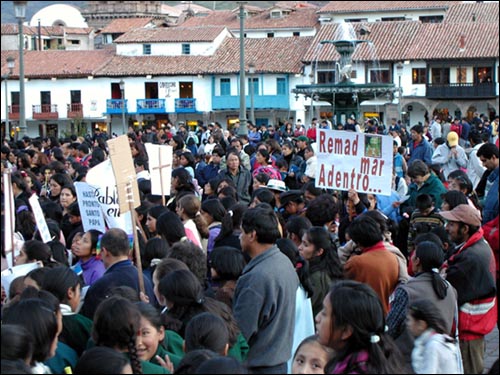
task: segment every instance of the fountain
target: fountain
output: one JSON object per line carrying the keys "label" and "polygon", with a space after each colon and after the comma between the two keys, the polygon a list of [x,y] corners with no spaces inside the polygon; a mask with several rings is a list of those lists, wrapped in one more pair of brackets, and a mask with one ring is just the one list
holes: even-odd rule
{"label": "fountain", "polygon": [[[353,114],[359,119],[359,103],[367,100],[381,98],[386,98],[387,102],[391,101],[398,89],[394,84],[390,83],[371,82],[369,83],[356,83],[352,81],[353,62],[352,57],[359,45],[366,44],[372,53],[375,46],[371,41],[357,38],[355,31],[351,24],[343,22],[338,25],[333,39],[319,40],[319,48],[315,48],[315,64],[312,65],[312,78],[316,77],[318,69],[318,62],[319,56],[325,45],[333,45],[340,58],[334,62],[335,66],[335,82],[329,83],[316,83],[313,78],[310,85],[298,85],[291,91],[297,95],[302,94],[307,98],[313,98],[314,101],[321,101],[330,103],[332,107],[333,118],[340,121],[341,115],[347,116]],[[361,30],[364,35],[369,34],[369,29],[365,26],[361,26]]]}

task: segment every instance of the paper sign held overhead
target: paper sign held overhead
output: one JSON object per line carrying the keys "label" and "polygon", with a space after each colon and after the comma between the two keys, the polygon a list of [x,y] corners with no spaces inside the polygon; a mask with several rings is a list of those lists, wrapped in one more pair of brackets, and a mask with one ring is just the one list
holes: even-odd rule
{"label": "paper sign held overhead", "polygon": [[318,130],[317,162],[315,185],[318,187],[339,190],[348,190],[353,189],[359,192],[384,195],[390,195],[391,191],[393,164],[393,140],[391,136],[386,136],[345,131],[323,130]]}
{"label": "paper sign held overhead", "polygon": [[84,182],[76,182],[74,183],[77,195],[77,200],[79,207],[84,230],[87,231],[94,229],[104,233],[106,231],[104,218],[98,198],[97,189]]}
{"label": "paper sign held overhead", "polygon": [[134,205],[134,209],[140,205],[140,197],[137,183],[136,174],[134,166],[130,147],[127,134],[121,136],[107,141],[111,161],[116,181],[120,210],[120,214],[123,214],[129,211],[130,207],[129,203],[127,201],[127,184],[132,183]]}
{"label": "paper sign held overhead", "polygon": [[173,152],[173,147],[164,145],[155,145],[151,143],[146,143],[145,146],[148,156],[149,169],[151,177],[151,190],[152,194],[165,196],[166,195],[170,195],[172,166]]}

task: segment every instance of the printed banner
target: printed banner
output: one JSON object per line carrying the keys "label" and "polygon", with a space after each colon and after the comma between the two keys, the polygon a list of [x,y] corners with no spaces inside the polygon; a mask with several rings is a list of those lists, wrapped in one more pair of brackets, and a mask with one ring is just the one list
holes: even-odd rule
{"label": "printed banner", "polygon": [[170,195],[173,151],[173,147],[164,145],[155,145],[151,143],[146,143],[145,146],[148,156],[149,170],[151,178],[151,193],[154,195]]}
{"label": "printed banner", "polygon": [[84,230],[87,231],[94,229],[104,233],[106,229],[105,222],[97,194],[97,189],[84,182],[76,182],[74,183],[77,195],[77,201],[79,206],[81,218]]}
{"label": "printed banner", "polygon": [[124,214],[120,214],[120,208],[119,201],[116,189],[116,183],[111,162],[108,158],[89,170],[86,176],[86,182],[96,190],[96,195],[109,228],[120,228],[124,230],[129,234],[133,233],[131,222],[131,218],[130,211]]}
{"label": "printed banner", "polygon": [[393,166],[393,140],[391,136],[343,131],[328,130],[318,129],[317,162],[315,185],[318,187],[339,190],[348,190],[353,189],[359,192],[383,195],[391,195],[391,189]]}

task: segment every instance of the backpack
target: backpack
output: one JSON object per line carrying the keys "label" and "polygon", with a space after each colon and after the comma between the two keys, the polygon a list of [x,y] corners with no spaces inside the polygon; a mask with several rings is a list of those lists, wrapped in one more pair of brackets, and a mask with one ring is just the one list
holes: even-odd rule
{"label": "backpack", "polygon": [[450,131],[452,131],[458,134],[458,135],[461,139],[462,128],[462,125],[460,124],[451,123]]}

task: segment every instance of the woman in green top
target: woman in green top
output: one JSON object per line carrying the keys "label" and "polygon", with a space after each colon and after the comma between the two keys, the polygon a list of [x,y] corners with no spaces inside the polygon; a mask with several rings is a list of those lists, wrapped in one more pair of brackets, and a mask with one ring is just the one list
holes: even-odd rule
{"label": "woman in green top", "polygon": [[137,305],[141,314],[141,323],[136,347],[138,356],[141,360],[150,362],[157,365],[168,364],[172,372],[178,365],[184,355],[184,351],[178,352],[172,352],[167,350],[167,346],[168,338],[165,330],[162,324],[160,313],[152,306],[143,302],[138,302]]}
{"label": "woman in green top", "polygon": [[97,309],[94,318],[92,337],[97,346],[104,346],[112,348],[128,356],[133,370],[134,374],[170,374],[169,369],[141,360],[138,355],[137,346],[138,341],[137,334],[140,330],[141,320],[141,314],[137,305],[122,297],[113,296],[101,302]]}

